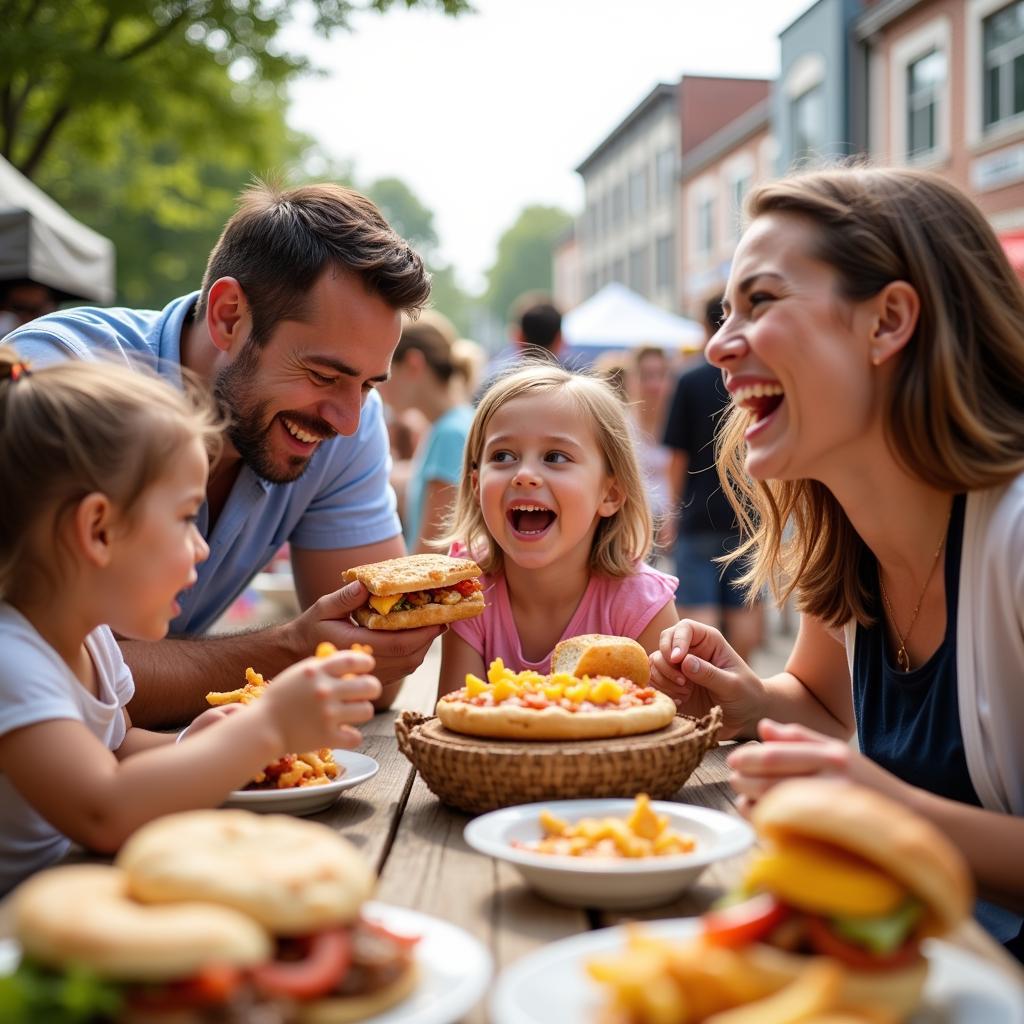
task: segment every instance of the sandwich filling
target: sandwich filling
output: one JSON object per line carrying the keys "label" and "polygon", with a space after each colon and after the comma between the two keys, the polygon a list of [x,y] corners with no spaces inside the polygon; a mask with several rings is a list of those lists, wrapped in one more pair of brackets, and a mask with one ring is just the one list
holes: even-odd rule
{"label": "sandwich filling", "polygon": [[750,865],[741,893],[726,900],[726,905],[703,915],[705,937],[710,944],[739,948],[758,941],[792,952],[830,956],[857,970],[883,970],[906,966],[918,959],[920,927],[926,917],[924,905],[890,875],[864,859],[826,843],[799,837],[788,837],[766,851]]}
{"label": "sandwich filling", "polygon": [[479,579],[466,579],[452,585],[430,589],[417,590],[385,596],[371,595],[368,600],[367,605],[380,615],[406,610],[421,608],[429,604],[454,605],[482,590]]}

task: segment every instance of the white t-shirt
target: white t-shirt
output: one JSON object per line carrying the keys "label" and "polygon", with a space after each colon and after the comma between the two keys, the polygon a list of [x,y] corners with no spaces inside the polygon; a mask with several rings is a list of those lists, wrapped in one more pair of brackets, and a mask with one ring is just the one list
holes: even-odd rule
{"label": "white t-shirt", "polygon": [[[126,732],[122,709],[134,694],[133,679],[110,629],[103,625],[89,634],[84,642],[95,667],[98,696],[91,695],[61,658],[19,611],[6,602],[0,602],[0,737],[25,726],[60,719],[80,720],[111,751],[120,747]],[[71,842],[28,804],[4,775],[0,773],[0,896],[33,872],[54,863],[64,854]],[[62,765],[60,751],[38,751],[38,759],[58,775],[75,771],[73,765]]]}

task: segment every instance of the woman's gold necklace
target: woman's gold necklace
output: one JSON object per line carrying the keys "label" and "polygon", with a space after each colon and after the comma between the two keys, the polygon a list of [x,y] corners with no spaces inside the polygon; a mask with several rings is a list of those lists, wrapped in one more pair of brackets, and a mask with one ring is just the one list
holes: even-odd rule
{"label": "woman's gold necklace", "polygon": [[891,623],[899,641],[899,646],[896,656],[897,666],[904,672],[909,672],[911,667],[907,646],[911,633],[919,615],[928,586],[935,572],[939,557],[945,543],[952,511],[952,507],[945,523],[940,541],[934,555],[928,575],[921,591],[905,634],[900,632],[882,578],[881,570],[879,573],[879,583],[881,592]]}

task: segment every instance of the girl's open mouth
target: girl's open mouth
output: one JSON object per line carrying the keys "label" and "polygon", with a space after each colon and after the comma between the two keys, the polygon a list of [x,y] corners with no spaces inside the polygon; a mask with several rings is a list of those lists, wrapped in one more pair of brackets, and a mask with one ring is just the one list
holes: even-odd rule
{"label": "girl's open mouth", "polygon": [[508,521],[514,532],[522,536],[537,537],[546,532],[557,518],[557,514],[545,507],[535,504],[523,503],[509,508],[506,513]]}

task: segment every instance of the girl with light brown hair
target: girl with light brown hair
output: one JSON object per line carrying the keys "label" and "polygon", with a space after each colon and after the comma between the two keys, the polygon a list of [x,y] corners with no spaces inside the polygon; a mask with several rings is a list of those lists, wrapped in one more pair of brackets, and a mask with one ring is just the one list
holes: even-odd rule
{"label": "girl with light brown hair", "polygon": [[607,382],[588,374],[569,371],[553,363],[535,361],[498,378],[485,393],[477,409],[466,442],[462,476],[449,537],[455,554],[468,554],[481,565],[486,609],[480,616],[453,623],[444,637],[440,694],[463,687],[468,671],[483,677],[490,662],[499,657],[513,670],[550,671],[550,656],[557,642],[583,634],[600,633],[634,637],[651,653],[664,629],[676,621],[674,598],[676,580],[643,563],[652,545],[652,519],[623,404]]}
{"label": "girl with light brown hair", "polygon": [[209,549],[196,527],[196,516],[205,499],[208,468],[222,428],[210,405],[194,391],[182,392],[142,370],[106,361],[68,362],[35,369],[21,360],[12,345],[0,347],[0,711],[0,895],[30,873],[62,857],[71,842],[110,853],[138,826],[165,813],[216,806],[282,754],[331,746],[355,746],[361,738],[352,725],[369,719],[380,688],[370,655],[345,650],[323,659],[310,658],[280,673],[257,704],[208,710],[177,738],[133,727],[126,708],[135,687],[115,637],[153,641],[163,638]]}
{"label": "girl with light brown hair", "polygon": [[[1024,906],[1019,854],[1024,847],[1024,481],[1024,293],[986,219],[962,193],[936,175],[908,170],[849,168],[787,178],[756,189],[749,199],[750,224],[737,249],[726,294],[726,319],[707,347],[708,359],[721,369],[734,404],[719,439],[719,469],[747,538],[735,556],[744,560],[751,594],[768,584],[780,599],[794,594],[803,620],[784,673],[759,679],[716,632],[688,619],[665,633],[652,661],[654,678],[690,712],[721,703],[728,736],[762,738],[730,755],[736,790],[749,802],[788,775],[845,774],[896,797],[943,827],[968,857],[983,893],[1018,913]],[[979,917],[998,937],[1020,946],[1021,917],[987,906]],[[861,754],[845,742],[857,730]]]}

